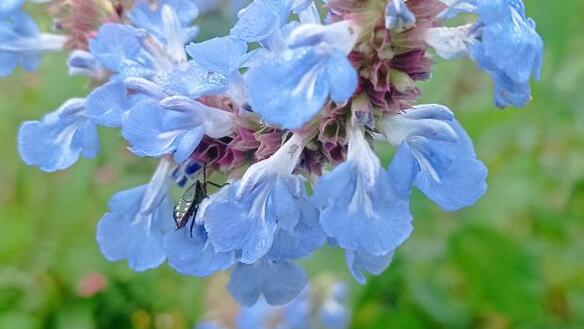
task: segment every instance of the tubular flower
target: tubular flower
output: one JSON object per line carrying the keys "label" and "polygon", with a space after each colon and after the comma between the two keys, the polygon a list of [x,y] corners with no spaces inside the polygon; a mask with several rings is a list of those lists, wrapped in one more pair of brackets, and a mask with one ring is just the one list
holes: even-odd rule
{"label": "tubular flower", "polygon": [[[359,283],[386,270],[398,249],[414,232],[409,197],[415,187],[446,212],[474,205],[486,191],[487,168],[478,158],[471,140],[451,110],[438,104],[415,105],[421,93],[416,82],[431,78],[430,48],[445,59],[468,56],[495,81],[495,106],[524,106],[530,98],[529,80],[540,77],[543,43],[520,0],[330,0],[321,8],[313,0],[253,0],[246,6],[235,0],[227,10],[240,9],[228,34],[194,42],[203,26],[194,25],[210,10],[223,10],[207,0],[117,1],[55,1],[49,6],[57,19],[56,28],[60,35],[41,33],[32,19],[21,10],[22,1],[3,1],[0,7],[0,76],[8,76],[18,65],[28,70],[37,68],[44,52],[70,48],[67,62],[70,75],[87,77],[92,87],[86,98],[73,98],[38,121],[25,121],[18,132],[18,150],[24,162],[48,172],[67,169],[82,157],[92,159],[99,150],[97,127],[118,128],[131,154],[160,160],[150,183],[115,193],[97,227],[97,242],[106,260],[127,262],[132,269],[144,272],[166,262],[181,275],[205,277],[224,271],[231,271],[227,289],[239,304],[257,307],[240,313],[238,328],[257,328],[270,321],[265,310],[279,304],[279,328],[305,328],[317,322],[326,328],[346,328],[349,315],[344,310],[343,289],[320,296],[324,304],[314,309],[306,296],[308,277],[299,263],[327,244],[344,252],[347,268]],[[387,143],[396,150],[387,167],[380,162],[375,143]],[[447,28],[442,23],[462,13],[475,15],[475,22]],[[185,191],[180,198],[172,198],[172,184]],[[200,327],[220,328],[220,323],[208,323]]]}

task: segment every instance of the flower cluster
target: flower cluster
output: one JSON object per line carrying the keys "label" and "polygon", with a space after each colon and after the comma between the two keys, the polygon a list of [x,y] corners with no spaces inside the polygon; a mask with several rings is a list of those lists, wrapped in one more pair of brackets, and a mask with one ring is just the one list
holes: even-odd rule
{"label": "flower cluster", "polygon": [[[63,36],[42,34],[20,7],[22,1],[3,1],[0,10],[0,74],[7,75],[18,64],[29,70],[36,67],[41,53],[66,46],[72,49],[68,62],[71,75],[87,75],[97,87],[85,99],[71,99],[39,121],[27,121],[20,128],[17,147],[24,162],[48,172],[66,169],[82,157],[93,158],[99,149],[97,126],[118,128],[135,156],[158,158],[160,162],[150,182],[115,194],[97,228],[97,240],[104,256],[111,261],[126,260],[133,270],[144,271],[166,263],[183,275],[203,277],[231,269],[228,291],[241,305],[253,305],[260,297],[273,306],[287,303],[303,291],[308,278],[298,262],[327,244],[344,250],[347,267],[359,283],[365,283],[367,274],[380,275],[388,266],[396,250],[413,231],[409,200],[413,186],[447,212],[472,205],[485,193],[487,169],[476,156],[471,140],[449,108],[437,104],[415,105],[420,93],[415,82],[431,77],[431,51],[446,59],[468,57],[493,79],[496,106],[524,106],[530,98],[530,79],[539,77],[543,44],[520,0],[329,0],[321,7],[318,0],[254,0],[240,10],[229,34],[199,42],[196,19],[208,11],[219,10],[211,0],[72,1],[53,3],[53,12],[58,12],[57,29]],[[396,151],[388,167],[383,166],[374,150],[376,142],[390,144]],[[173,183],[187,191],[176,207],[171,191]],[[453,27],[444,25],[463,12],[469,24]],[[206,175],[225,178],[225,182],[210,182]],[[88,23],[82,24],[89,13],[96,13]]]}

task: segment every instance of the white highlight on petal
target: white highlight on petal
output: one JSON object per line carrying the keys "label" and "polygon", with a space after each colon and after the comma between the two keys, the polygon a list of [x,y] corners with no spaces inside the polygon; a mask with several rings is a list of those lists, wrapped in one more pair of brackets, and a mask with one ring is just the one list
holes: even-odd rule
{"label": "white highlight on petal", "polygon": [[50,51],[58,51],[62,50],[67,40],[66,36],[44,33],[42,33],[35,37],[22,37],[12,40],[5,41],[0,44],[0,50],[19,53],[30,54],[35,54]]}
{"label": "white highlight on petal", "polygon": [[205,134],[210,137],[216,139],[231,135],[231,134],[235,128],[235,118],[232,113],[211,107],[210,107],[199,102],[183,96],[172,96],[162,100],[160,104],[163,108],[169,110],[191,112],[200,118],[204,128]]}
{"label": "white highlight on petal", "polygon": [[170,172],[174,169],[175,165],[173,161],[168,157],[161,158],[161,160],[152,178],[145,191],[141,204],[139,215],[148,215],[154,211],[162,201],[167,194],[167,185]]}
{"label": "white highlight on petal", "polygon": [[435,49],[436,53],[441,57],[445,59],[456,59],[467,55],[467,44],[475,38],[470,34],[473,24],[468,24],[456,27],[446,27],[430,28],[425,32],[424,39],[428,45]]}
{"label": "white highlight on petal", "polygon": [[374,186],[381,167],[380,161],[371,148],[368,142],[366,141],[363,130],[358,128],[352,128],[349,132],[348,139],[349,137],[348,145],[349,143],[347,158],[348,161],[352,161],[359,167],[359,171],[365,179],[365,187],[369,188]]}
{"label": "white highlight on petal", "polygon": [[297,164],[305,145],[304,137],[298,134],[294,134],[291,138],[278,149],[272,156],[265,160],[256,163],[250,166],[242,178],[239,188],[236,195],[239,199],[249,192],[257,185],[260,184],[264,177],[275,175],[280,175],[284,176],[292,174]]}
{"label": "white highlight on petal", "polygon": [[178,63],[186,62],[187,58],[185,47],[185,38],[181,24],[177,15],[173,8],[165,4],[162,8],[162,17],[163,29],[168,49],[167,50],[170,56]]}
{"label": "white highlight on petal", "polygon": [[354,20],[344,20],[339,22],[328,25],[312,24],[303,24],[294,29],[288,38],[288,47],[293,48],[307,46],[314,46],[325,45],[339,49],[346,54],[350,53],[359,38],[361,28]]}

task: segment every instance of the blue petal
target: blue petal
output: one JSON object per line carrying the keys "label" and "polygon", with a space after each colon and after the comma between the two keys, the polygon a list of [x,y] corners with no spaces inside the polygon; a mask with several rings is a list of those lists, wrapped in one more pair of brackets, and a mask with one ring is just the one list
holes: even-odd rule
{"label": "blue petal", "polygon": [[262,260],[254,264],[250,265],[239,263],[234,269],[227,287],[229,291],[236,301],[242,305],[249,306],[255,304],[260,296],[264,296],[267,303],[271,305],[281,305],[289,302],[300,293],[306,284],[306,275],[303,270],[293,263],[284,261],[280,262]]}
{"label": "blue petal", "polygon": [[385,271],[391,262],[393,257],[393,251],[381,256],[373,256],[361,250],[353,251],[349,250],[345,252],[345,261],[351,273],[358,283],[362,284],[366,283],[365,271],[374,275],[379,275]]}
{"label": "blue petal", "polygon": [[286,5],[286,1],[276,0],[255,0],[240,12],[238,21],[229,33],[234,37],[249,42],[258,42],[270,36],[275,31],[285,22],[290,10]]}
{"label": "blue petal", "polygon": [[17,66],[19,59],[17,55],[10,53],[6,53],[0,52],[0,77],[5,77],[11,75],[14,70]]}
{"label": "blue petal", "polygon": [[110,261],[116,261],[127,259],[130,268],[136,271],[143,271],[157,267],[166,260],[166,254],[163,248],[164,235],[173,228],[172,210],[173,206],[170,199],[167,195],[153,211],[144,215],[140,210],[141,205],[147,186],[145,185],[120,192],[113,196],[109,204],[110,212],[103,216],[97,227],[97,241],[104,256]]}
{"label": "blue petal", "polygon": [[348,101],[357,88],[358,80],[357,73],[347,57],[341,53],[336,53],[331,56],[331,58],[327,64],[326,74],[330,87],[331,99],[338,103],[342,103]]}
{"label": "blue petal", "polygon": [[275,183],[272,188],[268,200],[268,208],[271,215],[277,218],[279,228],[292,229],[297,225],[300,215],[300,210],[298,200],[305,195],[294,195],[295,193],[292,189],[297,188],[299,183],[296,177],[292,176],[294,178],[288,179],[285,177],[280,177],[276,178]]}
{"label": "blue petal", "polygon": [[300,209],[300,219],[295,227],[291,229],[280,228],[277,233],[271,250],[266,257],[275,260],[292,260],[301,258],[306,256],[315,250],[323,246],[326,241],[326,236],[320,225],[319,218],[319,211],[308,201],[302,199]]}
{"label": "blue petal", "polygon": [[15,12],[21,7],[24,2],[24,0],[2,0],[0,3],[0,17],[4,17],[9,16]]}
{"label": "blue petal", "polygon": [[199,43],[195,43],[191,44],[186,47],[187,53],[199,64],[206,69],[218,72],[226,76],[228,76],[234,71],[239,69],[246,58],[247,46],[246,42],[236,40],[228,36],[227,37],[215,38]]}
{"label": "blue petal", "polygon": [[[238,250],[242,251],[240,261],[247,264],[254,263],[268,252],[272,245],[277,227],[276,218],[265,216],[259,208],[263,207],[255,205],[257,196],[253,194],[245,195],[241,200],[232,195],[228,199],[211,203],[206,210],[206,216],[205,227],[207,230],[209,238],[218,252],[230,252]],[[230,194],[235,194],[234,191],[239,187],[239,182],[224,187],[230,189]]]}
{"label": "blue petal", "polygon": [[148,31],[161,41],[166,43],[166,38],[163,24],[161,8],[165,5],[167,5],[174,10],[180,23],[183,27],[187,27],[197,18],[199,11],[196,4],[190,0],[157,0],[157,7],[154,11],[151,4],[146,1],[140,1],[128,14],[128,16],[135,25]]}
{"label": "blue petal", "polygon": [[31,17],[25,13],[20,11],[15,11],[7,21],[0,21],[0,77],[9,76],[18,65],[29,71],[37,69],[40,64],[40,54],[45,50],[56,47],[54,46],[48,47],[44,44],[52,41],[43,41],[39,36],[39,28]]}
{"label": "blue petal", "polygon": [[403,0],[389,0],[385,8],[385,25],[387,29],[392,29],[401,30],[405,28],[411,27],[415,24],[416,20],[415,16],[409,9]]}
{"label": "blue petal", "polygon": [[122,131],[122,135],[131,145],[130,150],[138,156],[144,156],[159,157],[166,154],[174,154],[177,162],[182,163],[192,154],[202,139],[204,132],[200,115],[191,112],[183,111],[176,111],[162,108],[158,101],[150,99],[144,99],[137,102],[123,118]]}
{"label": "blue petal", "polygon": [[228,87],[229,82],[227,77],[220,73],[210,71],[198,65],[195,61],[190,61],[179,66],[172,71],[162,84],[166,92],[171,95],[177,95],[189,97],[195,99],[204,96],[215,95],[226,91]]}
{"label": "blue petal", "polygon": [[476,157],[472,143],[469,137],[448,109],[444,106],[433,104],[417,106],[407,112],[390,118],[390,123],[385,129],[390,141],[399,146],[398,150],[390,166],[389,171],[391,182],[401,195],[408,195],[412,183],[442,208],[446,210],[456,210],[473,204],[486,192],[486,183],[487,169]]}
{"label": "blue petal", "polygon": [[397,193],[391,185],[388,175],[382,168],[375,179],[375,185],[369,189],[363,186],[356,167],[350,160],[336,167],[331,173],[320,178],[315,185],[314,194],[314,201],[321,207],[321,224],[328,236],[335,238],[341,248],[351,250],[362,249],[371,255],[383,255],[395,249],[408,238],[412,230],[408,199]]}
{"label": "blue petal", "polygon": [[478,6],[479,21],[476,26],[480,39],[475,42],[470,43],[469,48],[470,55],[480,68],[487,72],[495,82],[496,91],[495,96],[495,102],[497,106],[502,107],[510,106],[523,107],[530,99],[529,81],[532,76],[538,80],[542,63],[543,41],[536,31],[534,22],[530,18],[526,18],[523,5],[517,1],[479,1]]}
{"label": "blue petal", "polygon": [[171,154],[174,150],[174,142],[179,134],[163,134],[164,130],[162,119],[162,109],[155,100],[143,100],[134,105],[123,118],[122,127],[122,135],[130,144],[130,150],[138,156],[144,156],[159,157],[166,154]]}
{"label": "blue petal", "polygon": [[174,155],[175,161],[178,163],[182,163],[188,159],[198,146],[202,139],[204,135],[204,131],[202,127],[200,128],[194,128],[178,137],[174,144],[176,149]]}
{"label": "blue petal", "polygon": [[252,110],[257,113],[268,123],[278,125],[286,129],[294,129],[301,128],[318,114],[324,105],[329,92],[329,83],[322,65],[326,64],[326,57],[315,48],[305,47],[289,51],[287,54],[276,59],[251,68],[245,76]]}
{"label": "blue petal", "polygon": [[197,225],[193,229],[192,236],[190,232],[190,222],[186,226],[181,229],[173,231],[167,234],[165,238],[165,249],[168,255],[168,262],[170,266],[183,275],[191,275],[201,277],[208,276],[216,272],[228,269],[235,261],[234,253],[222,253],[216,252],[213,246],[209,243],[204,227]]}
{"label": "blue petal", "polygon": [[476,158],[471,140],[457,121],[453,120],[449,123],[457,133],[459,140],[454,143],[428,139],[422,137],[412,138],[407,141],[407,145],[400,146],[410,148],[414,157],[419,162],[428,163],[437,176],[427,170],[428,166],[420,165],[421,169],[416,177],[414,184],[431,199],[439,205],[442,209],[452,211],[474,204],[485,192],[487,187],[486,182],[487,170],[481,161]]}
{"label": "blue petal", "polygon": [[142,42],[143,34],[138,30],[130,26],[119,24],[106,23],[100,28],[96,37],[89,42],[89,48],[91,53],[100,61],[102,65],[112,71],[120,74],[124,77],[151,77],[154,73],[154,59],[143,49]]}
{"label": "blue petal", "polygon": [[392,159],[388,171],[391,184],[393,185],[395,189],[402,197],[407,198],[410,196],[411,188],[420,169],[416,161],[408,147],[399,147],[396,153]]}
{"label": "blue petal", "polygon": [[99,138],[97,128],[98,127],[87,119],[78,129],[73,138],[72,143],[72,147],[76,148],[81,150],[81,156],[86,157],[84,158],[92,159],[96,157],[99,151]]}
{"label": "blue petal", "polygon": [[109,127],[117,127],[121,125],[122,119],[122,115],[128,110],[130,106],[126,89],[123,82],[110,82],[94,90],[87,98],[87,115],[94,123]]}
{"label": "blue petal", "polygon": [[[94,125],[88,121],[83,112],[84,100],[71,100],[63,105],[60,109],[47,115],[40,121],[27,121],[21,125],[18,135],[18,149],[21,157],[26,164],[36,166],[44,171],[51,172],[66,169],[75,163],[81,155],[88,158],[92,158],[96,155],[98,147],[97,133]],[[67,112],[69,109],[72,113]]]}

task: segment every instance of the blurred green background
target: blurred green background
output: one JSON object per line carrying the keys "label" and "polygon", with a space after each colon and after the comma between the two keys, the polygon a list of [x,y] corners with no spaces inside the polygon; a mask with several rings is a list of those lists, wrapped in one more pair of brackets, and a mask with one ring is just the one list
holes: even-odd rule
{"label": "blurred green background", "polygon": [[[475,142],[476,151],[490,169],[488,193],[475,206],[455,213],[445,213],[417,193],[412,200],[416,228],[412,238],[399,250],[391,267],[382,276],[371,278],[367,286],[352,285],[353,328],[584,328],[584,2],[580,0],[543,1],[525,0],[529,16],[534,18],[546,45],[544,68],[541,81],[533,86],[533,101],[525,110],[496,110],[491,102],[492,83],[468,61],[438,62],[431,82],[424,83],[424,102],[442,103],[452,108]],[[0,328],[191,328],[210,305],[209,289],[223,289],[219,283],[179,276],[166,266],[144,273],[132,273],[124,263],[109,263],[101,256],[94,238],[96,222],[106,210],[109,197],[116,191],[147,182],[155,162],[130,156],[116,131],[102,130],[102,153],[93,161],[83,160],[65,172],[50,174],[23,165],[16,152],[16,135],[19,122],[39,118],[71,96],[82,97],[90,90],[86,79],[67,77],[63,55],[47,55],[41,70],[35,73],[18,72],[0,83]],[[340,251],[325,250],[306,262],[312,276],[325,273],[350,282]]]}

